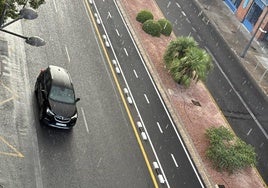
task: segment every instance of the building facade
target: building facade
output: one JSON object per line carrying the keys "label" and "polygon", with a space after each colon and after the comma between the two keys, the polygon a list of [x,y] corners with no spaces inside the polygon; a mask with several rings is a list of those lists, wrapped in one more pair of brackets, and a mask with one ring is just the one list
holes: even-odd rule
{"label": "building facade", "polygon": [[256,38],[257,40],[266,41],[268,42],[268,0],[224,0],[226,4],[230,9],[236,16],[240,22],[244,25],[247,30],[253,34],[253,33],[257,32],[256,34]]}

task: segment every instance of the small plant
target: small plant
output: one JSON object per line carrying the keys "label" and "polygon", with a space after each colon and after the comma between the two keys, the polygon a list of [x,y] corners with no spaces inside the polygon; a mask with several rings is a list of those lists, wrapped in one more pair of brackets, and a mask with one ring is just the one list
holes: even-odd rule
{"label": "small plant", "polygon": [[159,19],[158,22],[161,26],[161,34],[165,35],[166,36],[170,36],[170,35],[172,31],[172,26],[169,20],[165,19]]}
{"label": "small plant", "polygon": [[181,85],[184,85],[186,88],[190,86],[191,82],[194,81],[198,82],[200,80],[204,81],[207,78],[209,71],[213,69],[212,61],[210,55],[204,50],[198,47],[198,43],[191,37],[180,37],[175,40],[170,42],[166,50],[164,55],[164,59],[166,66],[170,73],[174,81]]}
{"label": "small plant", "polygon": [[152,20],[147,20],[147,21],[143,23],[142,29],[147,33],[153,36],[161,37],[160,36],[161,28],[160,24],[156,21]]}
{"label": "small plant", "polygon": [[232,173],[237,170],[253,165],[256,165],[256,154],[253,147],[251,145],[247,145],[245,142],[238,138],[225,127],[222,126],[218,128],[213,127],[206,130],[206,135],[210,142],[209,148],[206,152],[206,156],[211,160],[215,168],[219,171],[226,171]]}
{"label": "small plant", "polygon": [[153,18],[154,18],[152,13],[150,11],[146,10],[143,10],[141,11],[137,14],[136,19],[137,21],[143,23],[147,21],[148,20],[153,20]]}
{"label": "small plant", "polygon": [[166,64],[167,67],[169,67],[174,59],[179,59],[185,56],[186,53],[188,49],[194,47],[198,47],[198,43],[195,41],[193,37],[184,37],[182,36],[170,42],[165,52],[164,56],[164,60]]}

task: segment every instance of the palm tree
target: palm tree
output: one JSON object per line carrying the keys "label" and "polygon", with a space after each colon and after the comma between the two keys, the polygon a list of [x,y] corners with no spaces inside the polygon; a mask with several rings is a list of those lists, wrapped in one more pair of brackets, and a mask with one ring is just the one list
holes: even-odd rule
{"label": "palm tree", "polygon": [[184,57],[187,49],[193,47],[197,47],[198,45],[198,44],[194,39],[193,37],[179,37],[175,40],[170,42],[164,55],[164,59],[167,66],[168,68],[169,66],[173,60],[178,58],[179,59],[182,57]]}
{"label": "palm tree", "polygon": [[209,71],[214,67],[211,61],[211,58],[208,53],[204,50],[197,47],[197,42],[191,37],[181,37],[176,40],[171,42],[165,54],[164,59],[168,69],[169,69],[172,77],[176,82],[185,86],[189,87],[192,80],[198,81],[199,80],[205,80],[207,76]]}

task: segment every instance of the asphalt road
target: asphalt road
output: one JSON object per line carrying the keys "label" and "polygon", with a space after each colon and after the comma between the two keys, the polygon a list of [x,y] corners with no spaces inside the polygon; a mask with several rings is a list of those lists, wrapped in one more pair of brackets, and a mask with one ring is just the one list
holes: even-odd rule
{"label": "asphalt road", "polygon": [[102,18],[100,22],[104,24],[104,28],[99,28],[103,33],[108,36],[111,42],[113,51],[117,54],[117,58],[116,58],[123,73],[124,78],[122,83],[130,92],[134,101],[135,109],[131,108],[133,114],[137,113],[136,121],[142,122],[145,131],[149,138],[149,142],[145,142],[145,147],[148,147],[149,143],[156,159],[161,168],[162,173],[166,181],[167,187],[204,187],[202,180],[195,167],[174,124],[152,80],[140,55],[136,50],[131,38],[122,21],[113,1],[96,1],[96,11],[100,16]]}
{"label": "asphalt road", "polygon": [[[47,41],[46,46],[39,48],[34,48],[30,46],[26,46],[26,56],[28,79],[29,84],[27,90],[33,91],[34,84],[35,80],[41,69],[46,67],[50,64],[61,66],[68,69],[72,77],[77,97],[81,98],[78,107],[79,118],[77,124],[72,131],[64,131],[40,126],[37,117],[38,112],[36,108],[36,102],[32,92],[28,93],[30,107],[24,109],[29,111],[30,117],[28,126],[33,129],[31,137],[35,137],[33,143],[24,143],[34,147],[28,149],[36,155],[26,155],[25,160],[35,161],[35,163],[29,164],[36,174],[32,174],[30,170],[25,169],[24,173],[34,175],[22,187],[36,187],[40,188],[44,187],[153,187],[153,184],[128,118],[121,101],[110,71],[89,17],[84,1],[70,1],[48,1],[39,10],[39,16],[37,20],[23,23],[23,31],[24,35],[39,35]],[[15,178],[24,179],[24,175]]]}
{"label": "asphalt road", "polygon": [[[103,50],[91,22],[90,14],[84,1],[49,1],[39,9],[39,16],[37,20],[22,22],[23,34],[28,36],[39,35],[47,41],[47,46],[39,48],[35,48],[19,44],[15,55],[19,57],[15,60],[21,67],[13,70],[21,70],[16,79],[21,81],[14,88],[20,88],[19,99],[14,102],[15,107],[14,126],[3,129],[7,138],[12,138],[11,145],[19,146],[19,152],[13,151],[17,157],[7,155],[1,155],[5,162],[2,167],[12,169],[7,173],[2,173],[0,184],[8,187],[153,187],[153,183],[134,134],[122,101],[105,55],[106,50]],[[124,26],[113,1],[97,1],[97,6],[109,37],[113,45],[115,54],[111,48],[107,50],[111,59],[117,58],[123,75],[117,78],[120,83],[121,89],[126,88],[131,92],[134,105],[128,105],[135,122],[141,121],[149,140],[142,143],[151,162],[157,161],[167,181],[165,186],[202,187],[202,182],[184,148],[177,131],[163,104],[151,79]],[[36,102],[32,93],[35,80],[40,70],[50,64],[58,65],[68,69],[72,75],[77,97],[82,98],[78,105],[79,119],[75,128],[71,131],[65,131],[39,126],[37,115]],[[225,115],[231,117],[229,121],[235,122],[239,133],[259,146],[261,153],[259,161],[263,160],[262,155],[267,156],[265,149],[267,142],[260,136],[262,132],[254,125],[243,104],[235,104],[234,102],[240,100],[236,92],[241,85],[246,88],[255,87],[242,75],[232,78],[233,89],[224,77],[219,77],[222,70],[215,68],[207,84],[210,89],[210,85],[215,99],[227,109]],[[160,2],[163,9],[168,8],[167,18],[177,25],[174,31],[192,35],[214,55],[217,64],[224,60],[231,63],[236,60],[229,54],[228,50],[222,50],[222,45],[217,45],[221,42],[216,33],[197,17],[198,11],[190,2],[181,7],[185,13],[172,8],[167,2]],[[265,122],[266,104],[260,101],[251,100],[247,105],[254,108],[260,122]],[[246,99],[255,95],[249,90],[244,91],[242,97]],[[101,34],[105,33],[103,27],[99,26]],[[227,68],[228,78],[231,78],[231,72]],[[175,2],[170,2],[174,4],[173,8],[179,8]],[[213,93],[220,93],[217,99]],[[205,40],[209,35],[212,41]],[[244,126],[241,129],[241,119]],[[23,159],[17,156],[23,154]],[[243,111],[236,114],[238,109]],[[221,83],[216,84],[215,79]],[[5,143],[1,137],[1,143]],[[255,139],[254,135],[260,139]],[[229,57],[228,61],[224,58]],[[223,93],[222,88],[226,89]],[[243,80],[239,80],[242,76]]]}
{"label": "asphalt road", "polygon": [[[142,158],[140,150],[127,117],[128,114],[124,111],[122,102],[116,89],[117,85],[113,81],[106,57],[106,50],[102,49],[98,39],[99,35],[94,33],[93,27],[90,23],[91,13],[87,8],[85,1],[73,2],[67,2],[51,1],[41,8],[39,14],[45,17],[39,17],[38,22],[22,25],[25,36],[30,32],[40,35],[48,41],[46,46],[38,49],[26,48],[26,56],[28,67],[29,81],[32,91],[35,79],[40,69],[50,64],[58,65],[67,68],[72,76],[77,96],[82,99],[78,105],[80,117],[76,127],[71,131],[61,131],[44,127],[39,127],[37,121],[37,111],[35,102],[32,96],[31,104],[33,108],[32,114],[35,118],[31,125],[36,128],[38,153],[34,156],[39,165],[35,166],[36,172],[35,176],[37,187],[153,187],[152,178],[149,173],[153,161],[157,161],[166,180],[163,186],[172,187],[176,186],[193,187],[204,187],[203,183],[183,144],[175,127],[149,75],[138,54],[113,2],[96,2],[101,18],[106,18],[104,25],[109,26],[107,30],[114,48],[114,54],[112,50],[107,50],[110,56],[117,56],[120,67],[126,78],[119,78],[121,85],[129,90],[135,103],[129,107],[136,121],[141,120],[149,140],[142,148],[146,148],[146,155],[149,155],[150,162],[148,171],[145,164],[146,157]],[[99,27],[101,32],[105,32],[104,28]],[[118,30],[114,30],[117,26]]]}
{"label": "asphalt road", "polygon": [[258,163],[257,168],[264,180],[268,183],[268,149],[268,139],[267,135],[268,131],[268,121],[267,117],[268,111],[268,103],[260,93],[256,86],[245,72],[237,60],[220,35],[215,30],[206,17],[201,14],[201,10],[197,7],[195,1],[177,0],[165,1],[155,0],[161,9],[166,18],[170,20],[173,24],[173,30],[177,36],[193,36],[200,46],[204,48],[212,55],[215,67],[213,71],[209,74],[206,85],[228,121],[232,128],[239,137],[254,147],[258,155]]}

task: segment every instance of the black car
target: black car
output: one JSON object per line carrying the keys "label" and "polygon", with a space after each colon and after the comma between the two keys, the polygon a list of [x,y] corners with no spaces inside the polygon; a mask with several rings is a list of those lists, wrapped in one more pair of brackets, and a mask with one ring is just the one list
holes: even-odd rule
{"label": "black car", "polygon": [[76,102],[80,100],[80,98],[76,98],[72,82],[68,71],[63,68],[56,66],[51,65],[46,69],[41,71],[36,81],[35,88],[35,93],[39,109],[39,120],[43,123],[50,126],[64,129],[68,129],[72,128],[75,124],[77,120],[78,115],[77,113]]}

